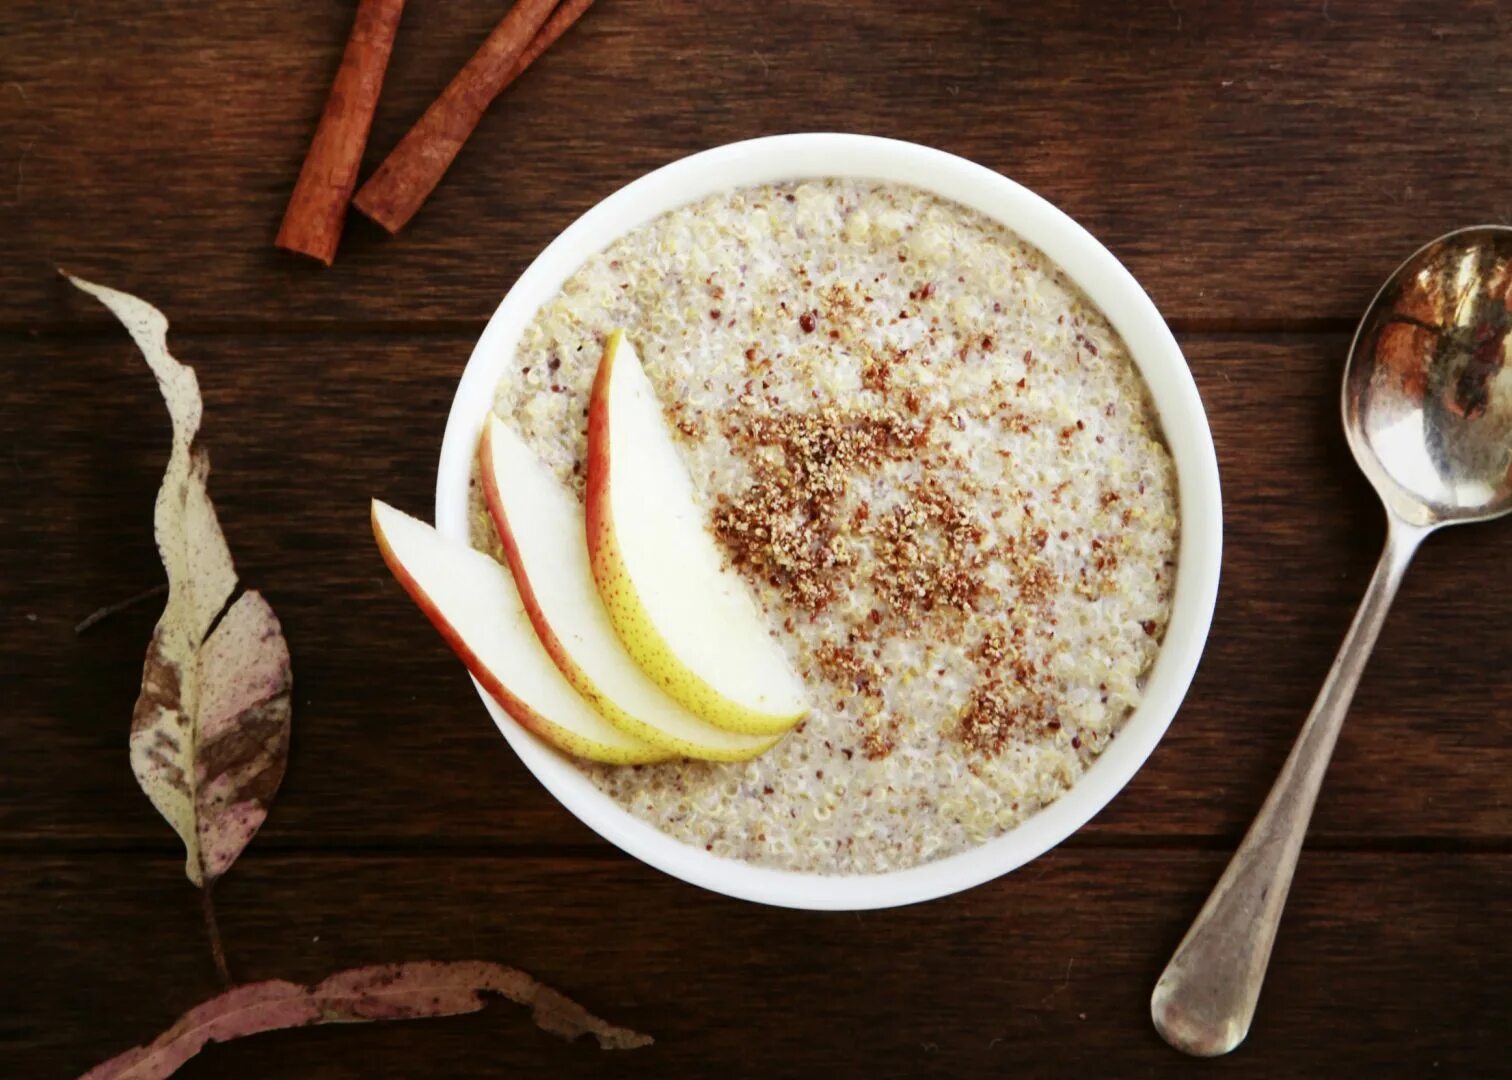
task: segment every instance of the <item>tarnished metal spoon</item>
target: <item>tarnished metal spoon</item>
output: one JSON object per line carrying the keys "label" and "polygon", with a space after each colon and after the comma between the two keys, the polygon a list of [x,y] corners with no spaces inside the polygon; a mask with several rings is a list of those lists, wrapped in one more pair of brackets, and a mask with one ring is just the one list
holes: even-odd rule
{"label": "tarnished metal spoon", "polygon": [[1508,363],[1512,322],[1512,227],[1480,226],[1449,233],[1421,248],[1396,270],[1375,297],[1356,331],[1343,377],[1342,420],[1353,455],[1386,506],[1388,529],[1384,553],[1324,686],[1274,786],[1239,849],[1157,983],[1151,1001],[1153,1022],[1167,1042],[1191,1055],[1214,1056],[1232,1051],[1247,1035],[1300,849],[1341,724],[1403,574],[1421,541],[1440,526],[1493,519],[1512,510],[1512,363]]}

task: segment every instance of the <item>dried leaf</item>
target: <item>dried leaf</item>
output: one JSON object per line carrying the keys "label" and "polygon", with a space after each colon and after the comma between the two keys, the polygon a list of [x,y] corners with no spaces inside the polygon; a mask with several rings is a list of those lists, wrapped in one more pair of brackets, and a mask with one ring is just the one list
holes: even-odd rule
{"label": "dried leaf", "polygon": [[568,1040],[591,1034],[603,1049],[633,1049],[652,1044],[651,1037],[609,1024],[522,971],[488,962],[416,962],[356,968],[337,973],[312,988],[277,980],[245,985],[228,991],[190,1010],[151,1044],[129,1050],[87,1072],[82,1080],[157,1080],[170,1076],[207,1044],[275,1030],[331,1023],[430,1018],[472,1013],[486,1006],[485,995],[497,995],[531,1008],[535,1022],[545,1030]]}
{"label": "dried leaf", "polygon": [[186,844],[186,874],[198,887],[214,881],[229,868],[261,825],[286,767],[289,736],[292,680],[287,646],[275,614],[258,592],[246,591],[226,610],[238,580],[233,561],[207,491],[209,456],[197,440],[203,406],[195,372],[172,357],[166,346],[167,320],[157,309],[136,297],[64,274],[74,285],[99,299],[127,328],[157,379],[172,422],[172,450],[155,506],[155,537],[168,579],[168,599],[149,646],[130,736],[131,765],[145,793]]}

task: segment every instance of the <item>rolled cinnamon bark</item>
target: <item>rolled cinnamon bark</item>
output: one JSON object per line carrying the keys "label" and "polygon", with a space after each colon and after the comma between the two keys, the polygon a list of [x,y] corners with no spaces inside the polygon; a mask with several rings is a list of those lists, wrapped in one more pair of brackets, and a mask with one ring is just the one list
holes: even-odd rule
{"label": "rolled cinnamon bark", "polygon": [[516,79],[578,20],[594,2],[594,0],[563,0],[533,39],[504,81],[501,91]]}
{"label": "rolled cinnamon bark", "polygon": [[591,7],[593,0],[565,0],[552,12],[556,0],[518,0],[464,67],[360,189],[353,201],[358,210],[394,234],[415,214],[443,176],[493,100]]}
{"label": "rolled cinnamon bark", "polygon": [[329,266],[334,258],[404,5],[406,0],[361,0],[340,66],[276,238],[275,246],[312,257]]}

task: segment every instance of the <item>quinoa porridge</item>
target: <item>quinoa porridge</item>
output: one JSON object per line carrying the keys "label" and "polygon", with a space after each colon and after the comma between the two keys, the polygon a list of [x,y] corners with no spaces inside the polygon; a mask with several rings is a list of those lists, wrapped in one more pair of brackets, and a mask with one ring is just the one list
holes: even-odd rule
{"label": "quinoa porridge", "polygon": [[[904,186],[856,181],[812,181],[730,191],[653,219],[584,264],[528,325],[494,405],[562,479],[582,491],[588,396],[605,338],[623,326],[664,404],[716,537],[748,582],[810,692],[810,715],[772,750],[750,762],[579,767],[621,805],[679,840],[761,865],[808,872],[859,873],[899,869],[965,850],[1010,829],[1066,791],[1107,745],[1137,703],[1168,620],[1178,526],[1174,469],[1143,383],[1117,334],[1050,261],[1007,230],[970,210]],[[475,544],[498,549],[480,504],[473,515]]]}

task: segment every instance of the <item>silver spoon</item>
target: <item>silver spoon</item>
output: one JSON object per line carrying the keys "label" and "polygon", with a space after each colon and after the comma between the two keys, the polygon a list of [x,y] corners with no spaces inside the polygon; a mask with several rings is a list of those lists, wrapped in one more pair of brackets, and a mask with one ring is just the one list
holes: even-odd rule
{"label": "silver spoon", "polygon": [[1388,529],[1384,553],[1328,677],[1274,786],[1239,849],[1158,981],[1151,999],[1152,1019],[1166,1042],[1192,1055],[1217,1056],[1235,1049],[1248,1033],[1303,838],[1344,717],[1407,566],[1422,540],[1440,526],[1493,519],[1512,511],[1512,364],[1507,364],[1512,310],[1512,227],[1480,226],[1448,233],[1420,249],[1399,267],[1377,293],[1356,331],[1343,377],[1342,420],[1353,455],[1386,506]]}

